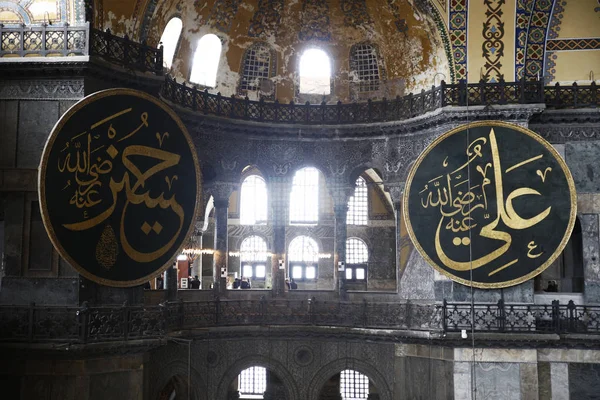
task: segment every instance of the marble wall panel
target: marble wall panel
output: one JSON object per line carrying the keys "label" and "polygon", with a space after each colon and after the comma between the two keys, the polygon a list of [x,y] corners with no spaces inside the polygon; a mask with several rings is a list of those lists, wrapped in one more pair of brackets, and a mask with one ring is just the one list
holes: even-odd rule
{"label": "marble wall panel", "polygon": [[21,168],[37,168],[39,165],[43,149],[49,135],[59,116],[59,107],[60,103],[57,101],[19,101],[19,114],[18,129],[19,133],[16,165]]}
{"label": "marble wall panel", "polygon": [[600,163],[598,163],[598,155],[600,151],[600,142],[596,141],[590,141],[588,142],[570,142],[565,145],[565,158],[574,180],[577,191],[582,192],[593,193],[600,192]]}
{"label": "marble wall panel", "polygon": [[0,136],[0,167],[15,167],[15,160],[17,141],[17,131],[18,101],[0,101],[0,132],[2,133]]}
{"label": "marble wall panel", "polygon": [[586,304],[595,304],[600,303],[600,247],[599,236],[600,232],[599,225],[599,218],[598,214],[585,214],[579,216],[582,229],[583,260],[584,272],[584,297]]}
{"label": "marble wall panel", "polygon": [[600,364],[571,363],[568,367],[568,376],[570,400],[579,400],[600,399]]}
{"label": "marble wall panel", "polygon": [[475,380],[477,392],[477,398],[486,399],[519,399],[521,391],[520,364],[514,363],[477,363],[475,366]]}
{"label": "marble wall panel", "polygon": [[569,380],[568,365],[570,364],[564,363],[552,363],[550,366],[551,384],[551,388],[552,400],[569,400]]}

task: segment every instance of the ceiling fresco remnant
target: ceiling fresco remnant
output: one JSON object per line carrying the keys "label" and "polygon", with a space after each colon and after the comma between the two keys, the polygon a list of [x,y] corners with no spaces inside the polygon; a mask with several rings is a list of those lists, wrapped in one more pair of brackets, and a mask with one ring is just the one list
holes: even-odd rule
{"label": "ceiling fresco remnant", "polygon": [[[238,10],[239,5],[242,0],[217,0],[214,4],[211,15],[209,20],[209,24],[213,27],[225,33],[230,31],[232,22],[236,15]],[[196,1],[196,3],[203,3],[200,1]]]}
{"label": "ceiling fresco remnant", "polygon": [[259,0],[258,8],[252,18],[248,32],[248,36],[253,37],[261,37],[272,36],[276,34],[281,22],[281,16],[284,6],[284,0]]}
{"label": "ceiling fresco remnant", "polygon": [[342,10],[344,14],[344,22],[346,26],[357,27],[364,27],[372,23],[372,19],[368,11],[366,4],[366,0],[340,0],[340,5]]}
{"label": "ceiling fresco remnant", "polygon": [[300,40],[305,41],[311,40],[328,41],[331,39],[329,10],[329,5],[327,0],[304,0],[302,7],[302,23],[298,34]]}

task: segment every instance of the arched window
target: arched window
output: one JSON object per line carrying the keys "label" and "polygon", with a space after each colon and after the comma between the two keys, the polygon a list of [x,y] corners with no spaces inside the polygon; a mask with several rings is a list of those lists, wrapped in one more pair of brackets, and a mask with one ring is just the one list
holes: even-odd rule
{"label": "arched window", "polygon": [[257,366],[256,366],[243,370],[238,377],[238,391],[241,399],[262,399],[267,385],[267,375],[266,368]]}
{"label": "arched window", "polygon": [[378,61],[377,52],[374,46],[369,44],[360,44],[353,46],[350,56],[350,66],[351,74],[353,74],[353,81],[358,84],[358,92],[369,92],[379,90],[380,80],[380,75]]}
{"label": "arched window", "polygon": [[240,248],[240,256],[242,277],[254,279],[263,280],[266,278],[266,263],[268,255],[266,241],[260,237],[255,235],[245,238],[242,242]]}
{"label": "arched window", "polygon": [[290,199],[290,224],[316,224],[318,220],[319,179],[319,172],[316,168],[309,167],[298,170],[294,176]]}
{"label": "arched window", "polygon": [[215,87],[218,67],[220,59],[221,49],[222,45],[220,40],[215,34],[207,34],[199,40],[194,56],[190,78],[190,81],[208,87]]}
{"label": "arched window", "polygon": [[300,93],[322,95],[329,95],[331,91],[331,68],[330,59],[324,51],[316,48],[312,48],[304,51],[301,57],[299,70],[300,80]]}
{"label": "arched window", "polygon": [[346,242],[346,269],[345,271],[347,280],[356,281],[366,281],[368,257],[368,247],[363,240],[356,238],[348,238]]}
{"label": "arched window", "polygon": [[240,92],[245,93],[249,91],[259,91],[257,90],[272,92],[272,90],[265,90],[263,82],[275,75],[275,66],[271,56],[271,50],[266,44],[258,43],[247,49],[244,56],[241,81],[240,86]]}
{"label": "arched window", "polygon": [[162,43],[163,49],[163,64],[165,68],[170,69],[176,50],[179,39],[182,29],[182,22],[180,18],[175,17],[170,20],[167,24],[160,39],[160,43]]}
{"label": "arched window", "polygon": [[307,236],[298,236],[291,241],[288,251],[290,274],[291,278],[297,281],[312,280],[316,279],[317,275],[317,266],[319,258],[318,246],[315,240]]}
{"label": "arched window", "polygon": [[369,396],[369,380],[367,376],[356,371],[352,370],[345,370],[340,373],[340,393],[343,400],[354,400],[367,399]]}
{"label": "arched window", "polygon": [[350,198],[348,203],[347,220],[347,225],[367,225],[368,219],[368,190],[366,182],[364,178],[360,177],[356,181],[354,194]]}
{"label": "arched window", "polygon": [[243,225],[264,225],[267,221],[267,191],[266,184],[263,178],[257,175],[250,175],[244,179],[241,186],[240,205],[240,223]]}

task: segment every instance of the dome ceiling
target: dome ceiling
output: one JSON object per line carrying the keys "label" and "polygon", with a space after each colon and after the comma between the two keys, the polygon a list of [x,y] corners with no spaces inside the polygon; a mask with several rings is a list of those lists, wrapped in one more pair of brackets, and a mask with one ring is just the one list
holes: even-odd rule
{"label": "dome ceiling", "polygon": [[[235,93],[240,80],[240,72],[244,51],[257,42],[267,43],[277,56],[276,71],[272,79],[277,87],[277,98],[281,101],[293,100],[297,93],[299,56],[306,48],[317,47],[324,50],[332,60],[333,92],[330,100],[349,101],[349,82],[353,79],[350,66],[350,52],[353,46],[364,43],[373,45],[378,54],[382,88],[374,97],[391,97],[428,88],[444,79],[450,80],[447,55],[437,25],[442,25],[438,12],[423,0],[419,6],[408,0],[230,0],[187,1],[169,0],[150,1],[145,10],[138,3],[104,0],[104,26],[156,45],[167,22],[174,16],[183,20],[183,31],[175,56],[171,73],[179,80],[188,81],[195,49],[199,39],[206,34],[213,33],[220,36],[223,46],[216,90],[227,96]],[[107,12],[107,6],[114,11]]]}
{"label": "dome ceiling", "polygon": [[174,16],[183,19],[183,32],[177,48],[171,73],[180,81],[189,81],[193,56],[200,38],[209,32],[218,35],[223,43],[217,86],[213,89],[225,95],[239,94],[240,74],[245,52],[258,41],[267,44],[276,56],[276,67],[271,79],[276,89],[276,96],[280,101],[303,100],[298,94],[299,55],[311,46],[325,50],[333,61],[332,94],[326,101],[365,100],[352,94],[353,77],[350,54],[356,44],[371,43],[377,50],[382,87],[377,93],[370,93],[368,98],[392,97],[426,89],[442,80],[456,82],[461,80],[490,82],[545,79],[547,84],[597,81],[600,76],[600,0],[364,0],[94,0],[97,27],[111,28],[113,32],[156,45],[168,21]]}

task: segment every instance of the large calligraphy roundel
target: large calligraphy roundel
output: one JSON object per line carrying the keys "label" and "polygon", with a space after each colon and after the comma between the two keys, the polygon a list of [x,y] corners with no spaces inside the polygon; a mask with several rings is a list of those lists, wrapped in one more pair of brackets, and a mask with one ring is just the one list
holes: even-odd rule
{"label": "large calligraphy roundel", "polygon": [[459,127],[444,134],[433,142],[418,158],[410,172],[406,183],[404,206],[407,229],[415,246],[424,258],[441,273],[460,283],[481,288],[500,288],[519,284],[539,274],[553,262],[564,248],[572,232],[576,215],[576,194],[573,180],[565,163],[553,147],[534,132],[515,125],[493,121],[485,121]]}
{"label": "large calligraphy roundel", "polygon": [[101,284],[124,287],[142,284],[166,268],[182,248],[195,223],[201,190],[199,169],[196,150],[184,125],[175,113],[161,101],[142,92],[126,89],[111,89],[88,96],[69,109],[54,127],[43,152],[39,173],[39,194],[43,221],[52,243],[61,255],[85,277]]}

